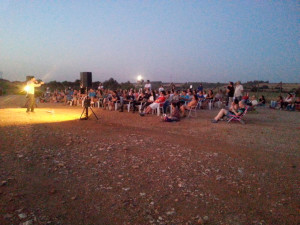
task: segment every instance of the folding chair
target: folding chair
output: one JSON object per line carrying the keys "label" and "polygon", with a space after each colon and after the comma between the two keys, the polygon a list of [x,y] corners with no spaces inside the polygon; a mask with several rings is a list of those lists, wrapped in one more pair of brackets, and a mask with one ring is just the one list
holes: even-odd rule
{"label": "folding chair", "polygon": [[240,115],[239,116],[235,115],[230,115],[228,116],[229,120],[228,118],[228,123],[230,123],[232,121],[238,121],[243,124],[245,124],[245,120],[244,122],[243,118],[246,114],[248,110],[248,107],[246,107],[244,112]]}

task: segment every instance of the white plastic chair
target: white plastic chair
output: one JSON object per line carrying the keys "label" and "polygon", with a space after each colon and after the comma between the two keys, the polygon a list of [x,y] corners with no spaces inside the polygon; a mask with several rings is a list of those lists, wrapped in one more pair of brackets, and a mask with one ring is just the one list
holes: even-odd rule
{"label": "white plastic chair", "polygon": [[[193,106],[195,107],[191,107],[189,110],[188,119],[190,117],[196,117],[197,115],[197,106]],[[194,112],[194,116],[193,115]]]}

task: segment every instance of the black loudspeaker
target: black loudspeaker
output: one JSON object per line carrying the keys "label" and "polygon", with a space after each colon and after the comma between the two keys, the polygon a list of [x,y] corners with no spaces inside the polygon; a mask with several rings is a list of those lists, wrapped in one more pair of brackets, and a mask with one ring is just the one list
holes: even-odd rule
{"label": "black loudspeaker", "polygon": [[80,75],[80,84],[82,88],[92,87],[92,72],[81,72]]}

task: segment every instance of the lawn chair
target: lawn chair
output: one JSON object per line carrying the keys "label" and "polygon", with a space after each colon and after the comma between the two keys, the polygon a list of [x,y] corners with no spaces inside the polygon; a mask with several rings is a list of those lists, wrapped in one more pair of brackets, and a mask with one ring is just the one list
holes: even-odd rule
{"label": "lawn chair", "polygon": [[228,123],[230,123],[232,121],[238,121],[243,124],[245,124],[245,120],[244,122],[243,118],[246,114],[248,110],[248,107],[246,107],[244,113],[243,113],[240,115],[239,116],[235,115],[229,115],[228,118]]}

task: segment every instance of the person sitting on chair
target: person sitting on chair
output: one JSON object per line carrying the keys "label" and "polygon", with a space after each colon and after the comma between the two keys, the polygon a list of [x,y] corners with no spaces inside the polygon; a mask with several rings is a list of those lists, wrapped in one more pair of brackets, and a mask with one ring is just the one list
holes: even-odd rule
{"label": "person sitting on chair", "polygon": [[156,108],[160,107],[160,104],[165,102],[166,98],[165,97],[166,94],[165,91],[161,91],[163,92],[160,92],[160,96],[151,104],[146,108],[145,113],[140,113],[141,116],[145,116],[143,115],[148,114],[153,110],[158,109]]}
{"label": "person sitting on chair", "polygon": [[211,102],[213,102],[214,96],[213,91],[211,90],[209,90],[207,96],[206,96],[204,101],[202,103],[201,108],[205,108],[209,106],[207,105]]}
{"label": "person sitting on chair", "polygon": [[96,100],[96,91],[95,93],[94,89],[91,88],[89,91],[88,95],[91,100],[91,103],[93,106],[96,101],[95,98]]}
{"label": "person sitting on chair", "polygon": [[277,97],[277,104],[276,108],[281,110],[282,108],[283,110],[284,105],[284,101],[282,96],[281,95]]}
{"label": "person sitting on chair", "polygon": [[267,103],[266,102],[264,95],[262,95],[259,99],[258,106],[263,106]]}
{"label": "person sitting on chair", "polygon": [[234,115],[239,116],[243,114],[245,110],[245,103],[243,101],[239,101],[238,106],[239,104],[239,108],[236,111],[235,107],[231,107],[230,110],[222,109],[221,109],[217,115],[212,121],[212,123],[216,123],[222,118],[225,116],[227,116]]}
{"label": "person sitting on chair", "polygon": [[120,101],[120,97],[117,92],[118,91],[113,91],[112,93],[112,97],[110,103],[109,101],[110,110],[112,110],[112,109],[117,102]]}
{"label": "person sitting on chair", "polygon": [[163,106],[163,112],[166,112],[167,110],[167,106],[168,108],[171,104],[173,95],[171,92],[172,91],[168,91],[166,96],[166,100]]}
{"label": "person sitting on chair", "polygon": [[187,95],[187,91],[183,90],[179,98],[180,105],[184,105],[185,103],[189,101],[190,97],[191,96]]}
{"label": "person sitting on chair", "polygon": [[130,104],[134,102],[135,101],[135,97],[133,92],[131,89],[128,94],[123,94],[125,95],[123,101],[123,102],[120,108],[120,112],[123,112],[124,104]]}
{"label": "person sitting on chair", "polygon": [[286,110],[287,106],[291,105],[293,101],[293,94],[292,93],[288,93],[288,95],[284,100],[283,105]]}
{"label": "person sitting on chair", "polygon": [[198,102],[198,97],[197,95],[193,95],[192,100],[186,105],[182,105],[180,108],[182,114],[182,118],[183,117],[187,116],[185,114],[185,110],[189,110],[192,109],[192,108],[197,106]]}

